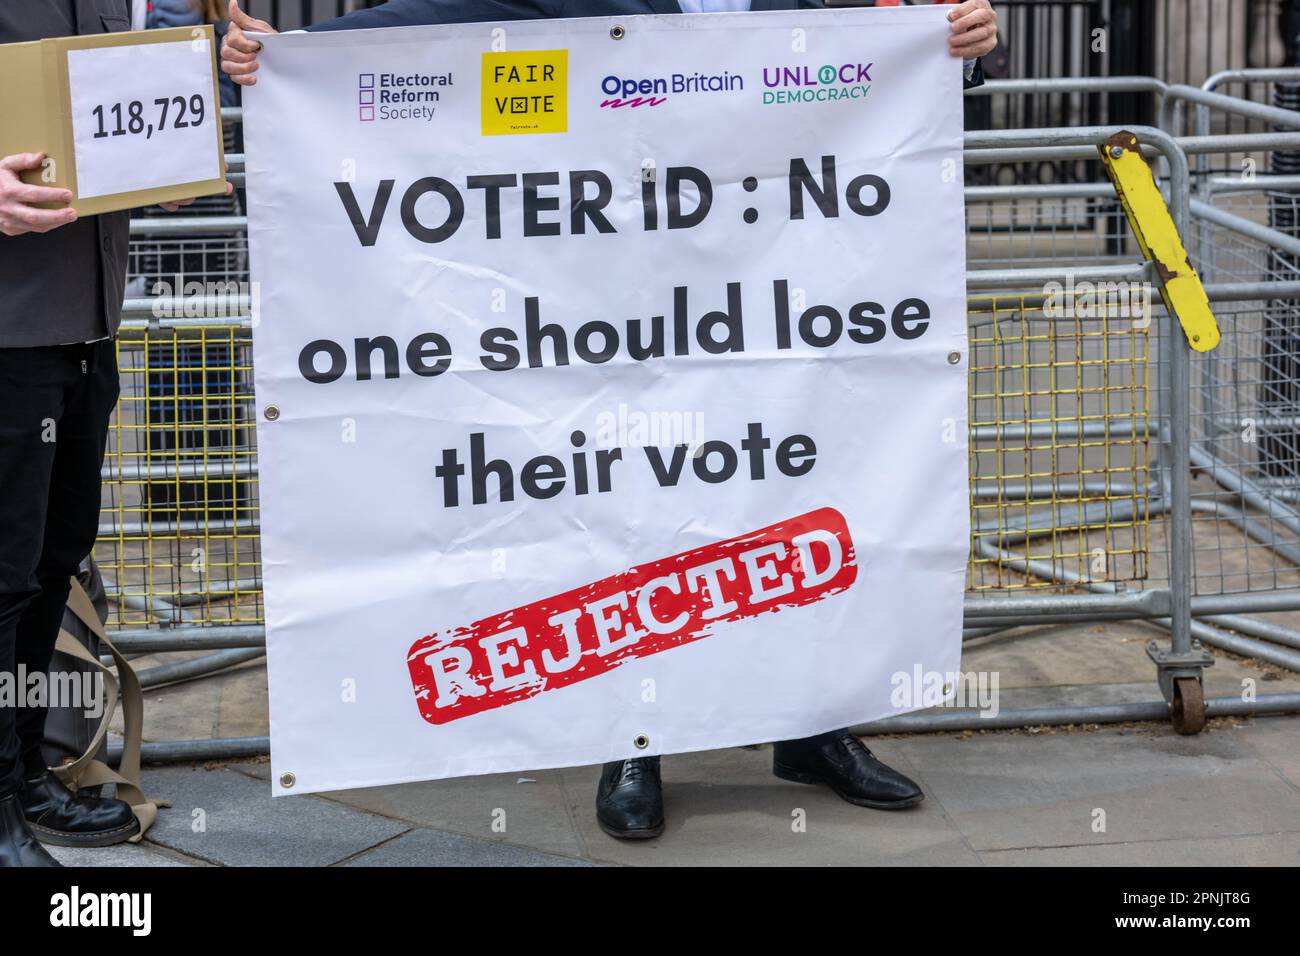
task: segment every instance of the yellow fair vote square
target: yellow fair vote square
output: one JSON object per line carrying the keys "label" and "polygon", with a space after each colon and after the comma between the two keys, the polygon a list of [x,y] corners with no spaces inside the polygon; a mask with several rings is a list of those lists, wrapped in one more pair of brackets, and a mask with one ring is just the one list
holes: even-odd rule
{"label": "yellow fair vote square", "polygon": [[484,136],[567,132],[567,49],[487,52],[482,55],[482,132]]}

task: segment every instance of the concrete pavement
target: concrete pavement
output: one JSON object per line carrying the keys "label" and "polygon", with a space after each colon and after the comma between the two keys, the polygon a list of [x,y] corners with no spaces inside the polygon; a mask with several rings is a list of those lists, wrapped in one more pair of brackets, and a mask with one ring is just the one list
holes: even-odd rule
{"label": "concrete pavement", "polygon": [[[825,790],[777,780],[771,774],[769,746],[665,757],[664,763],[668,829],[659,840],[625,843],[609,838],[594,825],[597,767],[478,777],[271,800],[267,762],[146,768],[146,791],[173,801],[142,845],[57,853],[68,861],[88,865],[552,865],[597,864],[1133,865],[1300,864],[1300,715],[1216,720],[1198,737],[1178,737],[1167,723],[871,738],[868,743],[881,758],[918,779],[928,797],[914,810],[891,813],[856,808]],[[1148,639],[1166,636],[1152,625],[1135,623],[1027,628],[966,643],[962,669],[998,676],[1000,708],[1157,700],[1153,667],[1143,650]],[[266,670],[256,661],[205,679],[146,692],[146,740],[266,734]],[[1296,674],[1221,653],[1205,675],[1207,697],[1300,691]],[[145,667],[175,656],[137,661]]]}
{"label": "concrete pavement", "polygon": [[144,778],[149,792],[173,801],[144,843],[100,850],[54,851],[64,862],[80,865],[419,865],[889,865],[1300,865],[1300,716],[1214,721],[1202,735],[1186,739],[1157,724],[1075,731],[927,735],[869,741],[878,756],[918,779],[928,796],[915,810],[889,813],[854,808],[823,789],[780,781],[770,774],[770,747],[760,747],[674,756],[663,761],[669,829],[658,841],[622,842],[600,833],[592,816],[597,767],[452,780],[271,800],[267,762],[150,769]]}

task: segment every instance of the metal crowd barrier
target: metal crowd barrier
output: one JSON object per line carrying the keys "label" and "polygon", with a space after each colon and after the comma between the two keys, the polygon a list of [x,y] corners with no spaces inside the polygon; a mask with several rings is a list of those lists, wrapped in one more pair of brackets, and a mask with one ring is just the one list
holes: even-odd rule
{"label": "metal crowd barrier", "polygon": [[[1215,167],[1216,157],[1300,154],[1300,113],[1216,93],[1225,82],[1300,82],[1300,70],[1223,73],[1198,90],[1140,77],[993,82],[968,94],[1138,92],[1156,97],[1163,128],[1129,126],[1158,170],[1174,222],[1201,273],[1223,336],[1218,350],[1195,354],[1156,292],[1159,280],[1132,240],[1113,186],[1100,171],[1098,149],[1118,128],[1022,129],[967,133],[966,166],[1071,162],[1087,164],[1095,181],[967,185],[970,396],[971,549],[965,615],[967,640],[1012,628],[1044,624],[1144,620],[1165,627],[1170,640],[1149,643],[1160,695],[1142,703],[1002,710],[995,719],[962,708],[912,713],[855,729],[867,734],[1169,719],[1181,732],[1197,732],[1209,717],[1300,710],[1300,693],[1203,699],[1200,677],[1213,647],[1300,673],[1300,632],[1254,615],[1300,610],[1300,292],[1300,175],[1246,175]],[[251,351],[252,292],[247,285],[246,219],[238,215],[133,219],[133,275],[119,345],[123,389],[104,466],[104,505],[96,556],[109,587],[115,643],[126,653],[204,652],[145,672],[146,685],[186,680],[254,659],[264,652]],[[146,743],[146,760],[206,759],[266,752],[266,737]],[[1217,109],[1278,129],[1214,136],[1207,116]],[[1184,110],[1195,113],[1195,134],[1180,136]],[[179,282],[158,263],[177,262],[188,269]],[[231,179],[242,183],[242,156],[231,155]]]}

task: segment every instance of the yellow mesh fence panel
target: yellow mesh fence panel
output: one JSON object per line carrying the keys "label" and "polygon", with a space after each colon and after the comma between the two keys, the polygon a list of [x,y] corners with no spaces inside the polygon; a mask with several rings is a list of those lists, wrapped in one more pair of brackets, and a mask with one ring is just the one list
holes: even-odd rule
{"label": "yellow mesh fence panel", "polygon": [[1120,582],[1146,579],[1151,466],[1148,335],[1153,323],[1125,299],[1084,288],[1046,304],[1055,314],[1045,314],[1039,296],[1002,295],[971,299],[969,319],[970,372],[969,405],[972,546],[967,589],[975,591],[1060,587],[1059,580]]}
{"label": "yellow mesh fence panel", "polygon": [[105,460],[99,540],[95,552],[109,591],[112,623],[117,626],[194,623],[259,623],[262,619],[250,331],[234,324],[125,334],[118,342],[121,396],[111,427]]}

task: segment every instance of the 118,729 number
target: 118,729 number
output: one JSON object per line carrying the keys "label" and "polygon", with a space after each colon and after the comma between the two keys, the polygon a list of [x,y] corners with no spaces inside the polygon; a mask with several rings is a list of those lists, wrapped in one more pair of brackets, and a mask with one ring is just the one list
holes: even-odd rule
{"label": "118,729 number", "polygon": [[[158,107],[156,123],[145,119],[144,106],[140,101],[132,101],[127,104],[117,103],[106,108],[104,105],[96,106],[92,112],[97,121],[97,129],[92,138],[144,133],[148,139],[157,131],[167,130],[169,113],[174,104],[171,128],[176,129],[201,126],[204,120],[206,107],[203,95],[196,93],[187,99],[183,96],[163,97],[154,100],[154,105]],[[106,127],[106,114],[111,125]]]}

